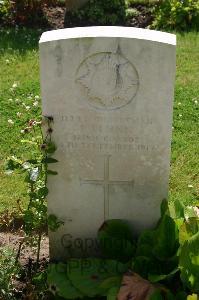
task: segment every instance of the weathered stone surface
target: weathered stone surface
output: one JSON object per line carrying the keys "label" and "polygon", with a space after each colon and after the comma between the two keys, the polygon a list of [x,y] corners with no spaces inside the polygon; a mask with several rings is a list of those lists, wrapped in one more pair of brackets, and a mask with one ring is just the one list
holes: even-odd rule
{"label": "weathered stone surface", "polygon": [[[69,255],[76,256],[78,251],[87,248],[87,254],[95,253],[95,238],[97,230],[105,219],[119,218],[128,220],[137,232],[153,226],[158,220],[161,200],[167,197],[170,159],[170,148],[172,125],[172,107],[175,72],[175,35],[142,29],[115,27],[91,27],[68,29],[48,32],[43,34],[40,41],[41,81],[43,104],[43,114],[54,116],[53,133],[53,138],[58,148],[55,156],[59,161],[54,168],[58,171],[58,175],[49,178],[49,194],[48,201],[49,213],[53,213],[65,222],[64,226],[55,233],[50,233],[50,243],[51,257],[59,259]],[[70,245],[74,248],[71,255],[69,249]]]}

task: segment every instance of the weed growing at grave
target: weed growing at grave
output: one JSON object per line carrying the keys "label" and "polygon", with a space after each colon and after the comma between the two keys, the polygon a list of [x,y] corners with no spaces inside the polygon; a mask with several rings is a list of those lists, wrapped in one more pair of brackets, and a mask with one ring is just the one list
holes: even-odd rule
{"label": "weed growing at grave", "polygon": [[47,273],[47,280],[50,292],[56,296],[66,299],[74,299],[88,297],[106,297],[109,299],[128,300],[126,299],[144,300],[148,299],[155,300],[175,300],[198,299],[199,289],[199,262],[198,258],[199,240],[199,207],[185,207],[179,201],[169,207],[167,201],[163,201],[161,208],[161,218],[154,230],[144,230],[136,240],[132,235],[131,230],[123,220],[110,220],[105,222],[100,228],[98,232],[98,241],[104,258],[69,259],[67,264],[50,264]]}
{"label": "weed growing at grave", "polygon": [[[35,237],[36,235],[37,253],[37,264],[39,263],[39,259],[41,239],[44,228],[48,225],[52,231],[56,230],[62,223],[53,215],[47,215],[46,196],[48,195],[47,180],[48,175],[57,175],[56,171],[49,169],[49,164],[53,164],[58,161],[52,156],[56,150],[56,145],[52,142],[51,135],[53,131],[52,127],[53,119],[52,117],[44,117],[43,120],[39,119],[40,120],[30,119],[21,131],[23,137],[20,142],[30,145],[35,149],[35,153],[37,153],[34,158],[27,159],[25,160],[12,155],[7,159],[5,168],[8,175],[12,174],[14,171],[18,171],[20,174],[24,174],[24,180],[28,187],[28,191],[29,200],[27,208],[24,210],[20,209],[23,217],[24,225],[24,231],[25,235],[24,240],[20,243],[27,242],[35,242]],[[41,127],[42,123],[46,128],[46,134],[44,135]]]}

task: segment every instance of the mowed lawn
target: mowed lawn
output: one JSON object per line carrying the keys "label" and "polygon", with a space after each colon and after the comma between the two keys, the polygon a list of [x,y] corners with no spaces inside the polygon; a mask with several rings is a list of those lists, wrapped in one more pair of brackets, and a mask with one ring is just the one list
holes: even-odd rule
{"label": "mowed lawn", "polygon": [[[13,155],[27,157],[30,153],[34,154],[30,147],[28,148],[19,141],[23,138],[21,131],[29,119],[41,114],[41,102],[40,95],[38,41],[42,31],[34,30],[20,29],[16,31],[9,29],[2,29],[0,32],[0,212],[17,210],[17,202],[20,198],[22,206],[26,205],[26,192],[27,188],[23,180],[23,176],[19,174],[12,176],[5,175],[4,170],[4,162],[7,156]],[[173,127],[172,150],[170,185],[170,201],[178,199],[188,205],[194,203],[199,202],[199,33],[177,34],[177,70],[175,92],[174,115]]]}

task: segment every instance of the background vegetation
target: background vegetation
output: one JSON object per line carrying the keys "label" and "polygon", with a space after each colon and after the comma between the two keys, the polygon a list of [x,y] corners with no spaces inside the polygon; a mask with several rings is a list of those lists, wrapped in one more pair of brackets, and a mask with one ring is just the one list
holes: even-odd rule
{"label": "background vegetation", "polygon": [[[122,25],[129,24],[131,19],[138,16],[140,12],[137,6],[141,5],[141,11],[143,14],[143,6],[145,17],[149,13],[152,17],[147,25],[154,29],[179,30],[199,30],[199,1],[197,0],[146,0],[90,0],[83,8],[70,12],[66,11],[65,20],[65,27],[80,25],[82,26],[89,25]],[[36,26],[48,26],[48,22],[44,11],[45,7],[60,5],[64,6],[65,0],[19,0],[21,1],[0,0],[0,22],[17,25]]]}
{"label": "background vegetation", "polygon": [[[8,209],[12,212],[17,205],[17,200],[21,198],[21,203],[26,203],[26,190],[24,185],[22,176],[16,175],[11,177],[4,174],[4,161],[10,154],[23,156],[27,146],[18,142],[23,136],[20,131],[22,123],[41,114],[41,102],[40,95],[39,72],[38,40],[42,30],[16,29],[2,29],[0,32],[0,75],[1,79],[0,84],[0,172],[1,179],[0,184],[0,211],[4,211]],[[198,153],[199,145],[198,132],[199,110],[199,88],[198,84],[199,74],[199,34],[192,32],[185,34],[177,34],[177,68],[175,92],[174,113],[172,148],[172,160],[171,169],[170,188],[171,200],[178,199],[187,204],[190,204],[199,200],[199,179],[198,168],[199,160]],[[33,151],[30,146],[28,151]]]}

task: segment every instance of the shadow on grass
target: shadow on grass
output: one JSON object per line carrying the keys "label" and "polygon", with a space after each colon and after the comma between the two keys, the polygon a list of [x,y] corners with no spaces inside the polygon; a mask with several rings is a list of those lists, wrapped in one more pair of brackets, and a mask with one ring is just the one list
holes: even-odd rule
{"label": "shadow on grass", "polygon": [[47,31],[44,29],[31,29],[23,27],[16,28],[18,29],[6,27],[8,28],[4,28],[0,29],[0,51],[11,50],[9,51],[15,50],[19,50],[20,54],[24,54],[28,51],[36,49],[38,49],[38,45],[40,37],[43,31]]}

